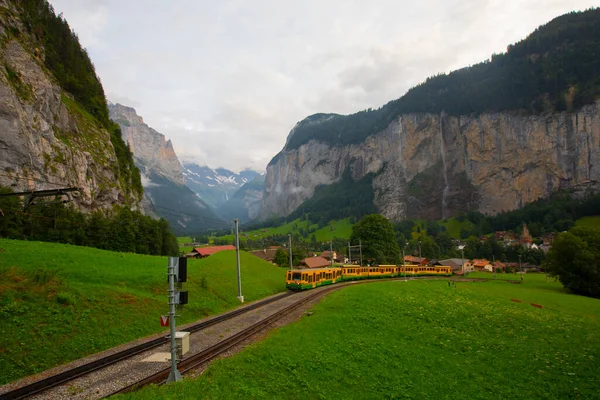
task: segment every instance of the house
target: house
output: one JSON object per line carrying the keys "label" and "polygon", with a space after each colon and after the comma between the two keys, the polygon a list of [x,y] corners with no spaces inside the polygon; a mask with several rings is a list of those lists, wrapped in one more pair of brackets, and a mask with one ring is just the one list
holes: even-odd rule
{"label": "house", "polygon": [[472,272],[475,270],[473,264],[474,263],[470,260],[465,259],[463,267],[463,269],[465,273]]}
{"label": "house", "polygon": [[439,260],[437,261],[437,265],[447,266],[451,267],[453,273],[458,274],[462,274],[462,260],[460,259],[453,258],[451,259]]}
{"label": "house", "polygon": [[493,269],[497,271],[503,272],[506,266],[505,264],[499,261],[495,261],[492,265]]}
{"label": "house", "polygon": [[300,261],[300,265],[304,265],[308,268],[322,268],[331,266],[330,261],[329,261],[322,257],[316,256],[318,257],[308,257]]}
{"label": "house", "polygon": [[484,259],[474,259],[472,262],[473,268],[474,270],[479,271],[487,271],[491,272],[493,269],[493,267],[488,260]]}
{"label": "house", "polygon": [[408,255],[404,257],[404,261],[406,264],[421,265],[426,265],[430,262],[429,261],[427,258],[421,257],[421,258]]}
{"label": "house", "polygon": [[319,256],[329,261],[333,258],[334,263],[335,262],[339,262],[340,260],[339,255],[334,250],[333,252],[327,251],[323,251]]}
{"label": "house", "polygon": [[203,258],[207,257],[215,253],[226,250],[236,250],[236,247],[232,245],[225,245],[221,246],[217,246],[197,247],[193,249],[190,253],[186,254],[186,257]]}

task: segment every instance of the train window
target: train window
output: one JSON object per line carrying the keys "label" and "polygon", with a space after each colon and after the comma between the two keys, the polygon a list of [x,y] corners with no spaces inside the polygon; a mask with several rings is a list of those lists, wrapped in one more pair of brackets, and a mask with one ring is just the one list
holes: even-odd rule
{"label": "train window", "polygon": [[301,280],[301,273],[293,273],[292,279],[296,281]]}
{"label": "train window", "polygon": [[309,283],[312,283],[313,279],[312,281],[312,276],[309,275],[308,280]]}

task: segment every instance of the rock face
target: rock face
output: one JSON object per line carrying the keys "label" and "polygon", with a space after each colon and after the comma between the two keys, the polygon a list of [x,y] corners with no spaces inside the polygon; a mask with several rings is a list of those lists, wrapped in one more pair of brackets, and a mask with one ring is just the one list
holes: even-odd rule
{"label": "rock face", "polygon": [[[24,30],[17,17],[11,14],[11,5],[4,1],[0,1],[4,11],[0,16],[0,136],[0,185],[10,187],[15,191],[54,189],[72,186],[81,188],[81,192],[74,198],[76,206],[83,210],[109,208],[114,204],[127,203],[135,207],[141,200],[121,186],[115,174],[118,169],[118,163],[109,133],[94,119],[82,110],[76,102],[57,85],[55,80],[43,67],[44,49],[27,47]],[[21,40],[15,40],[13,34],[17,30],[20,34]]]}
{"label": "rock face", "polygon": [[185,185],[182,166],[172,146],[171,141],[166,139],[164,135],[148,126],[133,108],[119,104],[109,104],[110,118],[119,124],[123,134],[123,138],[129,145],[133,153],[135,164],[140,170],[145,194],[142,206],[146,214],[163,217],[169,221],[174,232],[179,235],[193,234],[205,230],[226,227],[224,223],[218,219],[207,204]]}
{"label": "rock face", "polygon": [[571,189],[578,193],[600,189],[600,101],[571,113],[565,112],[540,116],[518,116],[502,113],[455,117],[443,114],[404,114],[396,118],[380,133],[370,136],[362,143],[342,146],[332,146],[313,140],[293,150],[282,150],[271,162],[267,168],[264,196],[260,215],[262,219],[275,215],[286,216],[313,195],[316,186],[330,184],[339,180],[348,167],[354,180],[359,180],[369,173],[374,173],[373,186],[375,204],[382,214],[394,221],[410,218],[439,219],[456,215],[459,211],[476,210],[488,215],[515,209],[559,189]]}
{"label": "rock face", "polygon": [[146,175],[153,171],[176,183],[185,184],[182,166],[173,148],[171,141],[166,139],[164,135],[151,128],[144,122],[142,117],[137,114],[134,108],[118,104],[109,104],[108,106],[111,119],[119,124],[122,131],[123,139],[129,146],[136,160],[136,165]]}

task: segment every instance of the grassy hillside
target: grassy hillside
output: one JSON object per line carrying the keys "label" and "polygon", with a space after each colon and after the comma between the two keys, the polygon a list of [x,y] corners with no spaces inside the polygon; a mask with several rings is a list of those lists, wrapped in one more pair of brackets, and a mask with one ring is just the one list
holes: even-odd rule
{"label": "grassy hillside", "polygon": [[[300,218],[276,227],[271,227],[247,231],[240,231],[240,241],[245,241],[246,239],[257,240],[274,236],[285,236],[291,232],[294,236],[299,235],[302,229],[308,232],[307,240],[314,234],[316,237],[317,241],[324,242],[332,240],[334,238],[342,238],[346,239],[350,237],[352,225],[349,218],[333,221],[324,227],[318,228],[318,224],[312,224],[307,220],[301,221]],[[217,239],[226,240],[232,243],[234,239],[234,235],[226,235],[217,237]]]}
{"label": "grassy hillside", "polygon": [[[159,326],[159,316],[169,311],[166,297],[167,286],[165,277],[168,258],[118,253],[89,248],[50,243],[18,241],[0,239],[0,315],[3,321],[0,330],[0,384],[142,337],[165,330]],[[188,260],[188,282],[183,285],[189,292],[190,303],[180,312],[181,317],[178,323],[185,323],[238,306],[235,251],[229,251],[216,254],[204,260]],[[242,285],[245,301],[252,301],[285,290],[284,271],[249,254],[241,251]],[[26,352],[15,338],[27,341]]]}
{"label": "grassy hillside", "polygon": [[579,219],[575,221],[576,226],[583,226],[596,229],[600,229],[600,216],[587,216],[589,217],[584,217]]}
{"label": "grassy hillside", "polygon": [[[148,399],[170,398],[193,399],[200,393],[206,398],[469,398],[595,398],[597,391],[597,372],[600,368],[600,300],[566,294],[558,283],[544,283],[542,274],[522,285],[512,285],[502,281],[491,281],[484,283],[457,283],[453,289],[444,281],[386,282],[353,286],[330,295],[313,309],[312,315],[272,333],[264,342],[248,347],[239,355],[215,362],[200,378],[157,388],[150,388],[123,398]],[[531,307],[530,301],[543,305],[542,309]],[[522,300],[518,304],[510,299]]]}

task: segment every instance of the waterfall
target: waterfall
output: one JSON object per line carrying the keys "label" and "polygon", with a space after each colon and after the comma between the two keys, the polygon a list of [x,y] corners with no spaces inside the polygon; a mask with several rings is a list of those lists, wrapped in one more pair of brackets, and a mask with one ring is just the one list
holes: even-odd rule
{"label": "waterfall", "polygon": [[449,191],[449,186],[446,168],[445,151],[445,147],[443,133],[443,118],[444,114],[443,109],[440,115],[440,135],[441,151],[441,155],[443,167],[443,173],[445,185],[442,196],[442,219],[445,219],[446,217],[447,196]]}

